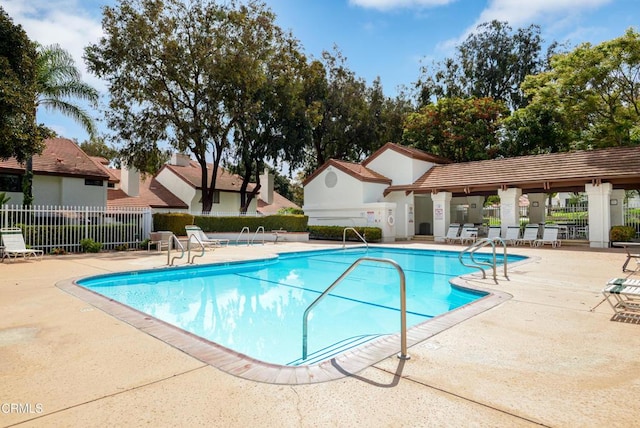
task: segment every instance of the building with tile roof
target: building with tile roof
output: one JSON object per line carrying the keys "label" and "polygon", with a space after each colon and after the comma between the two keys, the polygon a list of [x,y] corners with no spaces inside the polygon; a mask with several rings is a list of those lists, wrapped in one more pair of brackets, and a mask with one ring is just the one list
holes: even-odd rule
{"label": "building with tile roof", "polygon": [[[107,184],[110,177],[108,173],[97,165],[73,140],[62,138],[47,139],[42,154],[33,157],[33,182],[32,191],[35,205],[82,206],[105,206],[107,201]],[[21,205],[23,200],[22,185],[22,178],[25,172],[25,166],[19,164],[15,159],[11,158],[0,162],[0,192],[6,192],[10,198],[10,204]]]}
{"label": "building with tile roof", "polygon": [[408,239],[425,230],[437,240],[443,240],[450,222],[463,221],[457,217],[458,207],[465,206],[468,217],[465,221],[482,224],[482,209],[486,196],[498,194],[501,201],[501,226],[520,225],[519,208],[524,194],[530,203],[530,222],[543,222],[545,217],[545,194],[561,192],[583,192],[588,196],[589,238],[591,247],[605,247],[609,245],[609,230],[612,225],[623,224],[622,205],[625,190],[640,189],[640,147],[618,147],[596,150],[546,154],[461,163],[456,163],[389,142],[359,164],[330,159],[304,181],[304,210],[311,224],[351,226],[377,226],[383,229],[383,240]]}
{"label": "building with tile roof", "polygon": [[[33,157],[33,185],[34,205],[67,206],[150,207],[155,212],[201,212],[200,195],[200,166],[184,155],[177,155],[155,176],[145,176],[127,167],[120,169],[109,168],[107,159],[89,156],[72,140],[62,138],[46,139],[43,153]],[[216,212],[237,213],[240,205],[239,191],[243,179],[219,167],[216,184],[217,194]],[[0,192],[6,192],[12,205],[21,205],[23,200],[22,183],[25,167],[12,159],[0,161]],[[251,209],[262,214],[276,214],[281,208],[300,207],[273,191],[273,177],[267,174],[262,177],[262,187],[259,198],[252,203]],[[249,190],[253,190],[256,184],[250,184]]]}

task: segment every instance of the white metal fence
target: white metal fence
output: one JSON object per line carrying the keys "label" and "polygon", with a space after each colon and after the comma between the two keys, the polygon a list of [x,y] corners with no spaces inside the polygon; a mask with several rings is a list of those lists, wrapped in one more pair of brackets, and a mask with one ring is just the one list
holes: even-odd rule
{"label": "white metal fence", "polygon": [[82,249],[81,240],[89,239],[102,244],[103,250],[135,248],[139,246],[140,242],[148,238],[152,228],[152,212],[150,208],[85,207],[33,206],[29,207],[2,205],[0,209],[0,228],[11,227],[18,227],[22,229],[26,244],[32,248],[42,250],[48,253],[53,251],[78,252]]}
{"label": "white metal fence", "polygon": [[636,200],[625,202],[623,211],[624,215],[624,225],[629,226],[634,228],[636,232],[636,238],[640,237],[640,202]]}

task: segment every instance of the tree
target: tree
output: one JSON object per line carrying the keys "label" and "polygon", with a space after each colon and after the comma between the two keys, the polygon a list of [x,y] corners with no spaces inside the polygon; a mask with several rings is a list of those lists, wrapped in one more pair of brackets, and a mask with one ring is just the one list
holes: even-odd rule
{"label": "tree", "polygon": [[79,144],[79,146],[87,155],[95,157],[99,157],[103,158],[107,160],[115,166],[120,167],[119,152],[117,149],[110,146],[105,142],[104,138],[100,137],[97,137],[90,140],[87,140]]}
{"label": "tree", "polygon": [[582,149],[640,144],[640,33],[630,29],[623,36],[594,46],[588,43],[582,44],[573,51],[551,57],[551,70],[525,79],[522,88],[531,99],[531,103],[522,114],[535,116],[532,110],[542,111],[551,110],[557,122],[563,126],[562,132],[569,136],[571,148]]}
{"label": "tree", "polygon": [[0,159],[15,157],[19,163],[23,163],[34,154],[41,153],[43,148],[42,135],[44,129],[37,126],[34,106],[36,98],[36,52],[35,47],[29,39],[21,26],[13,24],[12,20],[0,6]]}
{"label": "tree", "polygon": [[81,75],[71,54],[57,44],[48,46],[37,45],[36,68],[36,86],[37,96],[35,104],[36,109],[42,107],[49,110],[58,111],[80,123],[91,137],[96,137],[96,127],[93,119],[88,112],[75,103],[71,99],[87,101],[96,108],[99,97],[97,90],[81,80]]}
{"label": "tree", "polygon": [[372,142],[368,127],[369,123],[368,118],[367,89],[365,82],[346,67],[346,60],[338,50],[333,53],[323,52],[323,61],[312,60],[305,73],[305,86],[303,95],[307,111],[306,116],[307,123],[311,130],[312,140],[306,152],[305,170],[311,172],[331,158],[353,161],[359,161],[370,152]]}
{"label": "tree", "polygon": [[436,103],[424,106],[417,112],[409,114],[405,123],[405,129],[403,139],[405,144],[449,159],[455,162],[464,162],[476,160],[491,159],[497,156],[499,152],[498,130],[500,126],[500,119],[509,112],[502,102],[487,98],[443,98]]}
{"label": "tree", "polygon": [[[234,52],[229,49],[233,27],[228,15],[234,4],[223,5],[195,0],[184,2],[177,0],[121,0],[117,7],[105,7],[102,24],[105,36],[85,49],[85,58],[91,71],[110,82],[110,108],[107,113],[108,124],[118,139],[126,144],[122,151],[123,160],[145,172],[151,158],[159,152],[159,144],[164,142],[177,151],[192,154],[201,168],[202,208],[208,212],[212,206],[218,168],[234,124],[226,113],[224,104],[231,96],[228,82],[232,73],[239,72],[232,67]],[[207,159],[212,159],[213,167],[208,171]]]}
{"label": "tree", "polygon": [[[233,141],[229,156],[237,163],[236,172],[244,178],[240,191],[241,206],[240,211],[245,212],[262,185],[259,178],[268,160],[276,164],[283,160],[293,167],[302,161],[303,148],[309,138],[309,134],[304,126],[304,110],[301,97],[301,85],[300,72],[307,61],[299,50],[297,41],[289,34],[285,34],[274,22],[276,17],[261,4],[251,2],[235,11],[230,11],[229,41],[226,47],[232,54],[228,64],[233,71],[227,74],[228,96],[225,100],[225,109],[233,126]],[[252,192],[246,191],[253,180],[256,184]]]}
{"label": "tree", "polygon": [[557,45],[552,43],[545,54],[542,50],[543,41],[540,36],[540,27],[533,25],[513,31],[507,22],[493,21],[478,25],[475,32],[469,35],[465,41],[457,47],[457,57],[447,58],[441,63],[434,64],[433,71],[425,67],[422,72],[424,76],[416,84],[420,91],[419,100],[422,106],[442,97],[489,97],[503,101],[512,111],[526,105],[527,100],[519,87],[527,75],[534,74],[546,69],[548,56],[556,49]]}

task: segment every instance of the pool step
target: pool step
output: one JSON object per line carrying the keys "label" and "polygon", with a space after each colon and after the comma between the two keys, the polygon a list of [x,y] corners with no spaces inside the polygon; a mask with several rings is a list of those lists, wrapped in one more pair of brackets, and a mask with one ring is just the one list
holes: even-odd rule
{"label": "pool step", "polygon": [[313,352],[308,355],[306,360],[300,358],[290,362],[287,365],[293,366],[314,364],[329,359],[346,351],[359,346],[373,339],[383,336],[383,334],[373,334],[371,335],[366,335],[351,337],[335,343],[317,351]]}

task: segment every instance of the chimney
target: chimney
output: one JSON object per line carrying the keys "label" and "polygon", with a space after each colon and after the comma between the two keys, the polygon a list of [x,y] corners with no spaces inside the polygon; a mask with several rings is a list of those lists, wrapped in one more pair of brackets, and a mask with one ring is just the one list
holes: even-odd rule
{"label": "chimney", "polygon": [[265,168],[264,173],[260,177],[260,183],[261,185],[259,197],[267,204],[269,205],[273,203],[274,183],[274,175],[270,174],[268,169]]}
{"label": "chimney", "polygon": [[188,166],[190,162],[190,158],[187,154],[179,153],[173,153],[171,157],[170,164],[170,165],[179,166]]}
{"label": "chimney", "polygon": [[120,187],[128,196],[133,197],[138,197],[140,194],[140,174],[138,170],[134,168],[130,168],[125,164],[123,163],[121,168]]}

